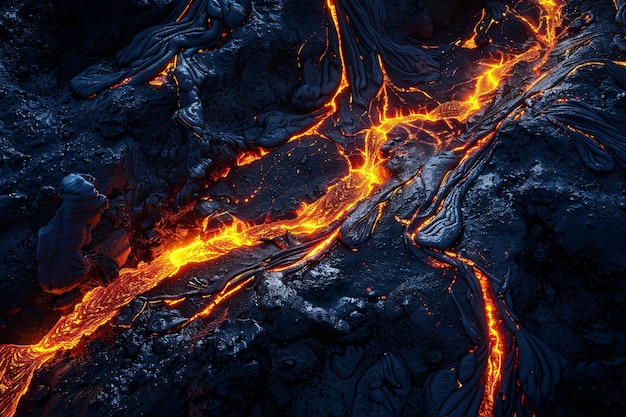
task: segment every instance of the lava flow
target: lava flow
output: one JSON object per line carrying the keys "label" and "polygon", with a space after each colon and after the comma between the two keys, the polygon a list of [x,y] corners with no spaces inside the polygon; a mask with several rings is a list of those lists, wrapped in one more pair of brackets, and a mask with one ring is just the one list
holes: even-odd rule
{"label": "lava flow", "polygon": [[[320,256],[336,242],[342,222],[355,208],[383,186],[389,177],[379,151],[388,140],[388,133],[399,126],[411,131],[422,129],[429,131],[439,140],[435,150],[447,149],[457,132],[453,130],[442,132],[434,127],[429,128],[427,123],[462,123],[479,114],[520,62],[537,62],[547,55],[556,38],[555,10],[559,10],[552,1],[540,1],[543,10],[541,20],[535,26],[537,35],[541,40],[520,53],[514,54],[503,53],[478,64],[484,71],[470,81],[475,90],[464,99],[437,102],[429,109],[410,109],[403,111],[390,106],[389,95],[395,88],[387,79],[375,100],[380,106],[377,124],[365,130],[365,145],[361,152],[363,157],[358,164],[351,165],[348,175],[329,186],[325,195],[313,203],[303,204],[294,219],[262,224],[250,224],[237,220],[208,239],[198,237],[188,245],[168,251],[150,264],[141,265],[136,269],[124,269],[116,280],[106,287],[95,288],[88,292],[71,313],[62,317],[39,343],[28,346],[0,345],[0,414],[7,417],[14,414],[20,397],[27,391],[34,372],[61,349],[70,350],[116,315],[119,309],[138,295],[158,285],[163,279],[173,276],[184,265],[194,262],[206,262],[225,255],[236,248],[256,246],[262,238],[282,236],[286,233],[304,238],[322,235],[320,242],[308,250],[297,262]],[[503,338],[498,321],[498,309],[494,305],[488,281],[484,276],[480,281],[487,319],[490,324],[490,360],[481,415],[490,415],[498,386]],[[227,285],[197,317],[209,315],[213,308],[249,284],[249,279],[235,285]],[[342,61],[342,78],[329,108],[336,112],[338,98],[346,92],[349,85],[345,69],[346,63]],[[341,43],[335,0],[327,0],[327,7]],[[474,143],[452,149],[465,157],[478,149]],[[319,123],[306,134],[324,134],[317,131],[324,123]]]}
{"label": "lava flow", "polygon": [[504,357],[515,347],[511,345],[512,336],[506,329],[503,323],[502,314],[495,299],[489,278],[477,267],[473,261],[465,259],[455,254],[449,254],[450,256],[455,257],[471,268],[475,277],[479,284],[487,328],[485,332],[489,339],[485,341],[489,346],[488,350],[487,365],[484,374],[483,382],[485,386],[482,400],[478,414],[481,417],[488,417],[494,415],[495,403],[500,394],[500,387]]}

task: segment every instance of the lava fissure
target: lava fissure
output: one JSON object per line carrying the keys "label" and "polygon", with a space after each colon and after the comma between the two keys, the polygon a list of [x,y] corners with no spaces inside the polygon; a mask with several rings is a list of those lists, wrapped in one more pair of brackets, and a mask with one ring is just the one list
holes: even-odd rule
{"label": "lava fissure", "polygon": [[[524,330],[514,319],[514,315],[504,300],[505,296],[500,290],[494,290],[492,283],[493,279],[473,261],[456,253],[422,249],[430,256],[451,266],[468,286],[469,302],[472,313],[469,317],[454,291],[455,281],[449,286],[449,291],[462,319],[463,326],[468,336],[477,346],[452,369],[459,383],[457,387],[447,387],[451,391],[446,402],[440,404],[437,415],[459,416],[463,415],[496,416],[525,415],[540,413],[548,407],[550,397],[565,365],[564,359],[547,344]],[[466,363],[471,364],[473,378],[481,378],[482,393],[464,390],[468,378],[464,376],[468,371]],[[428,389],[444,389],[437,380],[439,373],[429,379]],[[478,395],[482,400],[478,407],[472,399],[465,399],[469,395]]]}

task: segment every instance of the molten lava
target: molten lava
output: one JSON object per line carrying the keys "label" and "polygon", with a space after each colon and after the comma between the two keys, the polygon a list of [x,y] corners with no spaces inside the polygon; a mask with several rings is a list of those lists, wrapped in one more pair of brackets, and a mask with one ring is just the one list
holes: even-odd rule
{"label": "molten lava", "polygon": [[506,330],[502,320],[501,313],[495,300],[489,279],[481,270],[473,265],[473,263],[466,261],[472,268],[479,282],[481,290],[481,294],[484,307],[488,330],[489,338],[489,353],[486,371],[484,377],[485,389],[483,395],[483,400],[479,412],[479,416],[484,417],[493,416],[494,406],[497,397],[499,393],[502,376],[503,359],[505,354],[505,349],[510,349],[509,343],[505,344],[506,339],[508,343],[511,336]]}
{"label": "molten lava", "polygon": [[176,57],[174,57],[160,73],[153,79],[148,82],[151,86],[161,86],[168,83],[170,77],[176,67]]}
{"label": "molten lava", "polygon": [[[503,83],[514,71],[516,65],[522,62],[544,62],[557,37],[556,31],[560,21],[560,7],[554,0],[538,0],[541,8],[540,23],[521,17],[536,33],[538,41],[519,54],[502,53],[474,65],[482,71],[467,83],[473,84],[473,91],[464,98],[431,103],[430,109],[397,109],[390,104],[389,95],[395,88],[387,79],[375,101],[379,106],[376,124],[365,130],[365,143],[359,163],[350,164],[349,174],[328,187],[326,194],[315,202],[302,205],[293,219],[263,224],[249,224],[237,219],[207,239],[200,236],[185,246],[168,251],[152,263],[121,271],[119,278],[106,287],[95,288],[88,292],[72,313],[62,317],[39,343],[30,346],[0,345],[0,415],[9,416],[14,414],[20,397],[27,391],[34,372],[61,349],[71,349],[116,315],[119,309],[138,295],[154,287],[166,278],[174,275],[184,265],[195,262],[206,262],[227,254],[235,248],[258,246],[261,239],[276,237],[289,233],[305,240],[314,236],[322,236],[319,242],[305,253],[295,264],[319,258],[335,244],[343,220],[362,202],[383,186],[389,175],[386,171],[379,151],[388,140],[388,133],[399,126],[411,131],[420,129],[430,132],[437,141],[436,150],[447,149],[458,132],[451,127],[479,116]],[[499,314],[488,279],[475,267],[481,287],[485,313],[489,327],[489,363],[485,379],[485,393],[480,415],[493,415],[494,398],[498,393],[501,365],[505,339]],[[248,277],[228,285],[213,297],[205,309],[191,319],[209,316],[216,307],[250,284],[255,277]],[[341,80],[333,97],[328,105],[330,118],[339,110],[339,98],[345,99],[349,85],[342,53]],[[326,5],[341,45],[338,10],[333,0],[326,0]],[[466,158],[481,148],[481,141],[451,149]],[[240,158],[239,165],[248,163],[263,154],[255,153]],[[322,134],[318,130],[325,124],[323,120],[304,134]],[[191,0],[179,18],[183,17],[193,1]],[[441,131],[441,122],[450,129]],[[164,72],[172,71],[174,64]]]}

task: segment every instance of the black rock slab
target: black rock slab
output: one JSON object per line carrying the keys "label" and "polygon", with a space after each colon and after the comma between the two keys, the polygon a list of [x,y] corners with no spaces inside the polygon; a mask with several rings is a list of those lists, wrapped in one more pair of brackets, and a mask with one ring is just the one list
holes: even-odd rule
{"label": "black rock slab", "polygon": [[320,137],[307,136],[286,143],[260,159],[250,164],[233,168],[225,178],[219,180],[206,190],[206,197],[220,203],[222,209],[229,212],[242,220],[259,223],[293,217],[302,203],[311,203],[325,194],[329,186],[348,173],[348,164],[346,159],[342,156],[334,143]]}

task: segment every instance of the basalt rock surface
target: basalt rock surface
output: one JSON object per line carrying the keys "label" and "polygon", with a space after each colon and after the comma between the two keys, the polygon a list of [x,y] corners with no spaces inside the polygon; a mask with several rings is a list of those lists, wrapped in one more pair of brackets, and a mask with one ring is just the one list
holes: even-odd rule
{"label": "basalt rock surface", "polygon": [[76,174],[70,174],[62,180],[61,205],[51,222],[38,232],[37,259],[39,264],[38,277],[38,282],[43,289],[48,292],[58,294],[70,291],[75,288],[86,276],[92,266],[90,259],[81,252],[82,248],[92,242],[92,232],[100,222],[103,211],[107,209],[109,204],[105,196],[98,193],[93,184]]}

